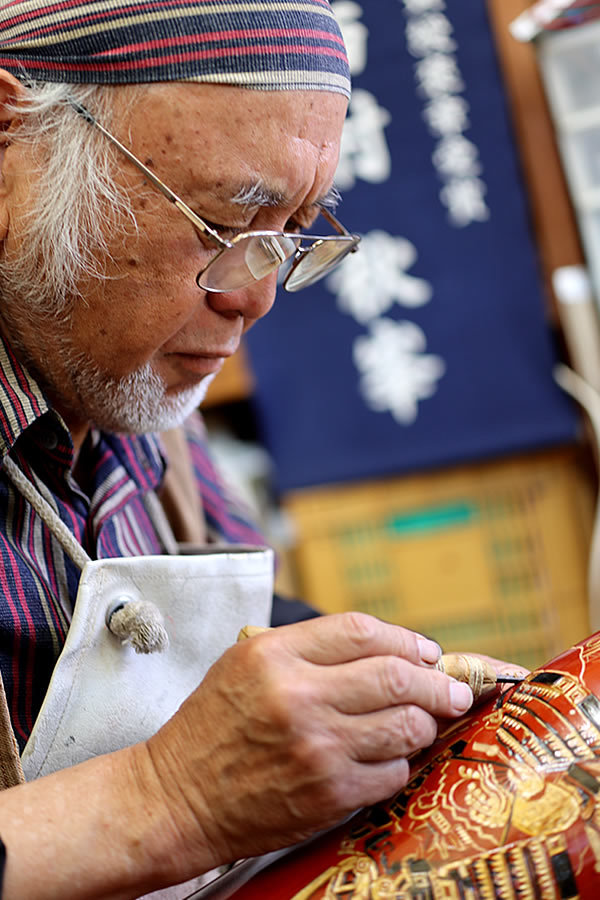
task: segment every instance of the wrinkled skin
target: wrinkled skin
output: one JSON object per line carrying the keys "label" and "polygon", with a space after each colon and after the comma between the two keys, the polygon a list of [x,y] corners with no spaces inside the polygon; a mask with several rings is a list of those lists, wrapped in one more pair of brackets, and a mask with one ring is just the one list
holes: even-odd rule
{"label": "wrinkled skin", "polygon": [[[124,378],[147,364],[164,380],[168,396],[190,388],[217,372],[225,359],[237,350],[242,333],[269,310],[275,298],[275,274],[247,288],[223,294],[207,293],[196,286],[196,275],[216,252],[214,244],[204,239],[179,210],[145,181],[144,176],[127,160],[119,156],[115,179],[130,195],[138,229],[109,230],[107,242],[110,259],[100,261],[108,280],[87,279],[79,286],[83,301],[75,301],[69,323],[59,319],[51,330],[41,318],[26,314],[19,299],[3,299],[3,330],[24,348],[29,366],[44,385],[69,426],[76,445],[81,444],[91,420],[102,426],[93,398],[77,380],[77,365],[69,358],[77,353],[111,379]],[[339,94],[258,92],[216,85],[149,85],[136,105],[125,104],[117,87],[115,105],[125,110],[113,129],[118,137],[197,213],[218,226],[223,234],[252,229],[283,230],[288,222],[309,225],[318,213],[318,201],[327,194],[333,181],[346,102]],[[0,237],[4,256],[18,255],[22,240],[22,222],[35,190],[33,152],[19,140],[0,146],[2,177],[0,184]],[[231,200],[242,189],[259,184],[282,198],[269,207],[236,205]],[[9,138],[14,124],[4,122]]]}
{"label": "wrinkled skin", "polygon": [[353,809],[390,795],[406,783],[409,767],[406,756],[432,743],[437,733],[435,718],[462,714],[472,702],[469,688],[430,668],[424,660],[434,661],[438,647],[411,632],[360,614],[343,614],[276,629],[239,644],[227,651],[209,672],[199,689],[147,746],[177,819],[186,822],[181,838],[193,834],[195,823],[203,822],[199,840],[211,847],[214,862],[260,853],[298,841],[315,830],[334,823]]}
{"label": "wrinkled skin", "polygon": [[[265,633],[228,649],[176,715],[151,740],[2,793],[0,797],[0,832],[8,848],[4,898],[129,898],[191,877],[224,862],[287,845],[401,789],[409,775],[408,755],[434,741],[437,718],[459,717],[472,704],[470,690],[431,668],[439,652],[438,646],[406,630],[363,615],[347,614],[308,621]],[[95,417],[92,399],[76,382],[63,349],[67,340],[110,378],[120,378],[147,364],[165,380],[167,394],[183,390],[211,375],[236,348],[245,329],[268,311],[274,299],[275,277],[230,294],[211,295],[197,288],[194,278],[210,252],[189,222],[125,161],[114,176],[131,192],[140,232],[108,235],[112,258],[106,265],[109,281],[81,284],[86,303],[76,305],[70,325],[41,331],[16,303],[3,305],[3,328],[25,348],[27,359],[69,425],[77,449]],[[123,114],[114,132],[198,213],[214,223],[234,229],[283,229],[290,218],[308,226],[333,180],[345,107],[344,98],[328,93],[264,93],[217,86],[173,84],[148,87],[143,104]],[[3,254],[19,253],[22,215],[33,189],[29,150],[16,141],[1,148],[0,235]],[[241,187],[259,182],[283,198],[270,207],[244,208],[230,202]],[[0,73],[0,123],[9,136],[14,125],[4,103],[20,91],[10,75]]]}

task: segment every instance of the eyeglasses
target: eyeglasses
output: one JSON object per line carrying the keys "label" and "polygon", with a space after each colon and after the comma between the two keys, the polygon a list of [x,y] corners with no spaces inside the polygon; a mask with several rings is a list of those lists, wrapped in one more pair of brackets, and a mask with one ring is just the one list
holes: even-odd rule
{"label": "eyeglasses", "polygon": [[101,132],[171,202],[177,207],[203,236],[219,247],[218,252],[198,274],[196,280],[199,287],[210,292],[221,293],[240,289],[259,281],[277,270],[286,262],[291,263],[283,281],[283,288],[290,292],[295,292],[316,282],[338,265],[348,254],[357,251],[360,235],[349,233],[329,210],[322,208],[321,215],[337,231],[335,235],[323,236],[280,231],[251,231],[241,233],[227,241],[197,215],[145,165],[113,135],[81,104],[71,97],[69,103],[75,111]]}

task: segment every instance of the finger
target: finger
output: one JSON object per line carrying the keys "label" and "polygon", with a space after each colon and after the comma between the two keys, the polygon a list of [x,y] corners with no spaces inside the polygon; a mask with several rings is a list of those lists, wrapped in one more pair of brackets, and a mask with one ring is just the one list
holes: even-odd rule
{"label": "finger", "polygon": [[391,624],[362,613],[352,612],[325,616],[282,627],[258,636],[254,640],[267,640],[276,635],[289,642],[295,652],[311,662],[322,665],[333,665],[372,656],[398,656],[417,664],[433,665],[439,657],[442,651],[437,643],[403,627]]}
{"label": "finger", "polygon": [[344,725],[347,733],[345,737],[349,755],[358,762],[378,762],[404,758],[432,744],[437,734],[437,724],[434,718],[422,709],[412,704],[404,705],[358,717],[351,721],[346,718]]}
{"label": "finger", "polygon": [[337,785],[340,791],[340,799],[348,811],[352,811],[362,807],[370,806],[392,797],[404,788],[408,782],[410,775],[410,766],[408,760],[404,758],[397,758],[384,761],[363,763],[355,762],[348,763],[344,779],[340,778]]}
{"label": "finger", "polygon": [[447,717],[461,715],[472,705],[473,695],[469,687],[436,670],[416,665],[396,656],[367,658],[326,668],[318,673],[321,700],[342,713],[350,715],[364,714],[404,704],[414,704],[433,715]]}

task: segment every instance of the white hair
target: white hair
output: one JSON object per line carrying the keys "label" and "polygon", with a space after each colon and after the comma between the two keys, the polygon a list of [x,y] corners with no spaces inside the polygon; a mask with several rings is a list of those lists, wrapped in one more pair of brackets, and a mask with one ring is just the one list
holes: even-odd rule
{"label": "white hair", "polygon": [[31,202],[24,211],[18,251],[0,254],[0,302],[13,296],[51,315],[68,315],[70,303],[77,295],[81,277],[104,278],[104,262],[108,257],[106,238],[117,228],[125,232],[136,227],[128,196],[114,181],[115,151],[105,137],[76,112],[69,102],[70,97],[90,110],[109,130],[116,112],[115,93],[119,91],[119,108],[123,110],[145,86],[116,87],[43,83],[28,87],[25,101],[15,106],[16,126],[9,136],[12,142],[21,141],[30,145],[39,164],[33,173]]}

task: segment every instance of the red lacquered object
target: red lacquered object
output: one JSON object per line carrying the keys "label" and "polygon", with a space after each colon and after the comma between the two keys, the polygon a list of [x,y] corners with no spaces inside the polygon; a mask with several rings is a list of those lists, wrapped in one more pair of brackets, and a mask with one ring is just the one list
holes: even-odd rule
{"label": "red lacquered object", "polygon": [[406,788],[390,800],[363,811],[342,826],[265,869],[232,895],[236,900],[493,900],[568,900],[599,900],[600,890],[600,632],[530,674],[524,682],[480,703],[474,712],[449,727],[428,750],[412,761],[412,777]]}

